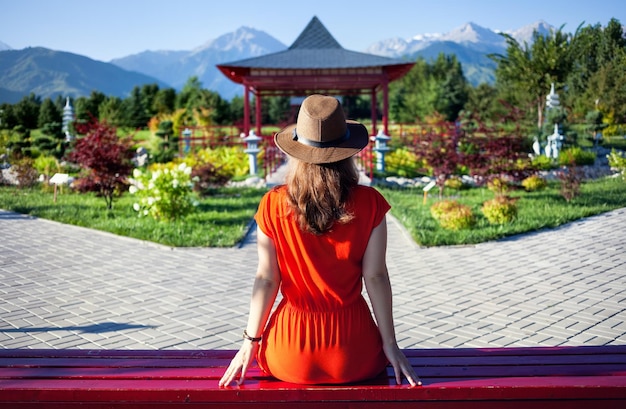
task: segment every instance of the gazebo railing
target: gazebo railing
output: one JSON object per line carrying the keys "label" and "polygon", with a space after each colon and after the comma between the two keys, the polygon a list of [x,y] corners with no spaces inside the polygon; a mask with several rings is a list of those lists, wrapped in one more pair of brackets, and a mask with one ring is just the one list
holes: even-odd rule
{"label": "gazebo railing", "polygon": [[[179,141],[179,154],[181,157],[197,151],[201,149],[238,146],[244,151],[247,147],[239,128],[234,126],[228,127],[187,127],[181,130]],[[274,132],[265,132],[268,134],[263,135],[259,135],[262,139],[259,143],[262,153],[262,166],[265,177],[271,176],[279,167],[285,163],[286,157],[274,143]],[[374,170],[374,153],[373,149],[374,143],[372,140],[369,145],[355,157],[359,170],[372,179]]]}

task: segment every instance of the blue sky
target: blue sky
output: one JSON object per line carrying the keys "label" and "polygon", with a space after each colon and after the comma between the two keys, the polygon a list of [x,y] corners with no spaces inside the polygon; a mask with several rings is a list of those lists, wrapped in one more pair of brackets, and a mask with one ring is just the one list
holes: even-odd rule
{"label": "blue sky", "polygon": [[565,24],[564,31],[573,32],[580,23],[605,25],[613,17],[626,25],[626,3],[622,0],[519,0],[515,1],[473,0],[381,0],[377,1],[325,0],[308,1],[218,0],[110,0],[100,1],[78,0],[0,0],[0,41],[15,49],[38,46],[81,54],[98,60],[105,61],[147,50],[190,50],[242,26],[246,26],[264,31],[289,47],[313,16],[317,16],[334,37],[344,48],[355,51],[363,51],[372,43],[393,37],[410,38],[417,34],[432,33],[445,33],[470,22],[495,30],[511,30],[542,20],[558,28]]}

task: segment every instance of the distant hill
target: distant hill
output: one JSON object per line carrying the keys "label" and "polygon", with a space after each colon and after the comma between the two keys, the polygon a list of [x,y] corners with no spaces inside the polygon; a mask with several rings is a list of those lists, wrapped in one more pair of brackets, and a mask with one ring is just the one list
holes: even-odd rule
{"label": "distant hill", "polygon": [[110,61],[114,64],[125,69],[140,72],[152,76],[170,84],[177,89],[181,89],[191,76],[197,76],[204,87],[217,92],[224,98],[229,99],[242,93],[241,85],[233,83],[228,79],[216,68],[216,64],[235,61],[246,58],[255,57],[284,50],[288,47],[264,32],[247,27],[242,27],[234,32],[223,35],[202,45],[192,51],[148,51]]}
{"label": "distant hill", "polygon": [[[217,69],[216,65],[286,50],[287,46],[264,32],[248,27],[242,27],[237,30],[223,35],[192,50],[174,50],[146,51],[113,60],[109,63],[96,61],[80,55],[41,48],[28,48],[21,50],[13,50],[6,44],[0,42],[0,102],[16,102],[31,92],[44,97],[61,94],[65,96],[87,96],[94,90],[121,97],[127,96],[134,86],[155,82],[161,87],[171,87],[180,90],[191,76],[197,76],[204,87],[218,93],[225,99],[244,94],[242,86],[231,82]],[[401,59],[414,60],[420,56],[428,60],[436,58],[440,53],[454,54],[461,63],[466,77],[471,84],[494,83],[495,63],[486,56],[490,53],[506,53],[505,38],[494,31],[470,22],[445,34],[419,34],[410,39],[393,38],[374,43],[363,52]],[[553,27],[542,20],[508,33],[521,43],[531,43],[533,30],[537,30],[542,36],[548,34]]]}
{"label": "distant hill", "polygon": [[157,83],[161,88],[170,86],[162,81],[144,74],[125,70],[113,64],[97,61],[80,55],[37,47],[19,50],[10,50],[0,51],[0,102],[16,103],[24,96],[32,92],[43,98],[48,97],[54,98],[58,95],[75,97],[80,96],[87,96],[94,90],[113,96],[127,97],[135,86]]}

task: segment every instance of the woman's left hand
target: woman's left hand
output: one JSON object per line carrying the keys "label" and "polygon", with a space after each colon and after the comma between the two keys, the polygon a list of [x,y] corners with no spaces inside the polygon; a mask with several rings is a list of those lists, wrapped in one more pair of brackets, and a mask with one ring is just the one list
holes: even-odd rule
{"label": "woman's left hand", "polygon": [[234,381],[239,373],[240,377],[236,385],[240,385],[244,382],[247,371],[255,357],[258,350],[259,344],[258,342],[253,342],[245,339],[244,342],[240,349],[232,360],[226,371],[218,383],[219,387],[229,386]]}
{"label": "woman's left hand", "polygon": [[421,386],[422,382],[415,372],[412,366],[404,354],[396,344],[383,346],[383,349],[388,360],[393,368],[397,384],[402,384],[402,374],[406,377],[412,387]]}

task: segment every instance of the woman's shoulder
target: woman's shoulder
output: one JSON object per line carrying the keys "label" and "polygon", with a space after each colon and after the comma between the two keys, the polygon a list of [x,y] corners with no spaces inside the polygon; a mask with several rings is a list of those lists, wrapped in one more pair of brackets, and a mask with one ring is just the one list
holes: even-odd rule
{"label": "woman's shoulder", "polygon": [[381,197],[382,199],[382,194],[377,190],[374,188],[370,186],[362,185],[357,185],[354,189],[354,193],[356,197],[370,197],[377,198]]}
{"label": "woman's shoulder", "polygon": [[280,203],[284,202],[284,199],[287,193],[286,186],[284,185],[278,185],[271,188],[262,197],[260,205],[263,207],[272,206],[276,206]]}
{"label": "woman's shoulder", "polygon": [[354,198],[354,202],[358,205],[363,205],[367,203],[374,204],[377,206],[390,207],[387,201],[384,197],[379,191],[372,187],[364,185],[359,185],[353,190]]}
{"label": "woman's shoulder", "polygon": [[266,192],[264,196],[269,197],[276,196],[285,195],[287,190],[286,185],[277,185],[272,187]]}

